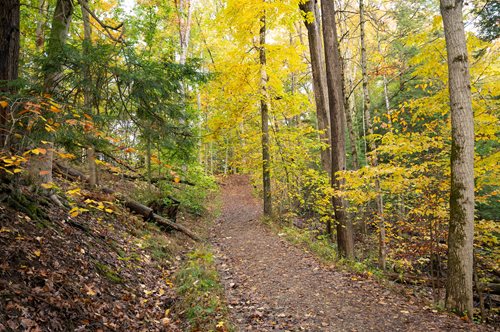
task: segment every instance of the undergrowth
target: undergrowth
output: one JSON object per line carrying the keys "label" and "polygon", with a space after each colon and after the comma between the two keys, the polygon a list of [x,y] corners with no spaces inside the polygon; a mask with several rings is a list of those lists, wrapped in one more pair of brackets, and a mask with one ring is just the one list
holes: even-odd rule
{"label": "undergrowth", "polygon": [[176,286],[181,299],[177,305],[180,307],[178,312],[183,312],[185,317],[189,323],[191,331],[234,331],[228,322],[228,309],[224,301],[223,288],[220,283],[218,274],[215,265],[214,257],[209,247],[201,245],[188,255],[188,259],[176,274],[175,279]]}
{"label": "undergrowth", "polygon": [[336,246],[329,242],[325,237],[315,235],[314,232],[306,230],[302,230],[294,227],[286,226],[280,229],[281,233],[278,234],[285,237],[291,243],[305,247],[317,256],[323,261],[327,263],[331,263],[337,261],[337,257]]}
{"label": "undergrowth", "polygon": [[350,272],[365,275],[369,277],[373,277],[380,281],[385,280],[383,272],[372,264],[369,259],[361,261],[353,261],[344,259],[338,256],[336,244],[329,241],[327,237],[323,235],[319,235],[314,231],[299,228],[271,220],[264,221],[279,234],[278,235],[284,238],[289,242],[293,244],[304,248],[312,253],[321,260],[324,264],[333,264]]}

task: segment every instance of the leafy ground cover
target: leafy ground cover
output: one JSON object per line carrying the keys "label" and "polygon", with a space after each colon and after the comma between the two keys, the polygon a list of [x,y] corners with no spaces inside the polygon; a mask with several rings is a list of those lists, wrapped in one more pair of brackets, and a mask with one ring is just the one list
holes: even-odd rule
{"label": "leafy ground cover", "polygon": [[[183,252],[191,249],[193,243],[181,234],[167,233],[129,212],[112,196],[89,190],[80,184],[57,178],[56,183],[59,191],[64,193],[62,202],[70,207],[60,208],[20,184],[3,185],[0,209],[0,320],[0,331],[180,331],[184,319],[171,310],[179,298],[173,282],[173,275],[181,263]],[[120,186],[131,189],[134,185],[121,182]]]}

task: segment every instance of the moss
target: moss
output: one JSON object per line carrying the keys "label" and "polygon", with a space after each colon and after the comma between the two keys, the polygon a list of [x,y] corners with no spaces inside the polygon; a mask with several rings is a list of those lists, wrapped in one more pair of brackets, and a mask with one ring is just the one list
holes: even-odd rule
{"label": "moss", "polygon": [[118,274],[117,272],[113,271],[113,269],[107,265],[97,261],[93,261],[94,264],[97,270],[100,275],[115,283],[123,283],[124,281]]}
{"label": "moss", "polygon": [[18,211],[22,212],[29,216],[32,220],[36,221],[38,226],[43,227],[48,227],[47,223],[48,217],[46,213],[39,207],[38,203],[32,200],[27,196],[18,191],[13,191],[7,200],[8,205],[14,209]]}

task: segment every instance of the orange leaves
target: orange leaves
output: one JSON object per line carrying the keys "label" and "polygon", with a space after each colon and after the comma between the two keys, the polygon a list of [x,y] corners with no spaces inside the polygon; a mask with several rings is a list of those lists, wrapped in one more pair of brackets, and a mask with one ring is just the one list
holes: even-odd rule
{"label": "orange leaves", "polygon": [[41,148],[34,148],[36,149],[29,150],[25,152],[25,155],[30,153],[36,155],[41,155],[39,154],[45,155],[47,153],[47,149]]}
{"label": "orange leaves", "polygon": [[1,101],[0,102],[0,107],[5,108],[7,108],[9,104],[7,101],[3,100]]}
{"label": "orange leaves", "polygon": [[61,109],[53,105],[50,105],[49,110],[54,113],[60,113],[61,111]]}
{"label": "orange leaves", "polygon": [[137,150],[131,147],[126,147],[128,148],[124,149],[124,152],[129,153],[133,153],[137,152]]}

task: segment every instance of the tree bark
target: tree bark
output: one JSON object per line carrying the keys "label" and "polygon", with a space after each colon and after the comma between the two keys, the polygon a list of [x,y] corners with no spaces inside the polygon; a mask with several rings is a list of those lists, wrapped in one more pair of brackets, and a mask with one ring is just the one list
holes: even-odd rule
{"label": "tree bark", "polygon": [[[0,94],[10,94],[15,93],[15,89],[8,87],[8,83],[18,78],[18,67],[20,47],[20,0],[5,0],[0,7]],[[0,105],[0,148],[3,149],[7,141],[9,116],[11,108],[12,101],[9,103]]]}
{"label": "tree bark", "polygon": [[179,22],[179,27],[180,49],[180,64],[184,64],[186,63],[189,46],[191,29],[192,21],[192,15],[193,9],[192,5],[191,0],[182,0],[178,1],[176,0]]}
{"label": "tree bark", "polygon": [[355,99],[354,88],[354,79],[356,72],[354,64],[351,62],[351,66],[347,66],[346,60],[344,63],[344,83],[346,88],[349,88],[348,92],[350,93],[346,96],[345,107],[345,114],[347,130],[349,139],[349,143],[351,154],[351,164],[353,170],[359,169],[359,161],[357,149],[357,144],[358,138],[356,132],[354,128],[353,117],[355,117],[356,111]]}
{"label": "tree bark", "polygon": [[263,172],[263,191],[264,211],[264,215],[268,217],[272,215],[271,178],[270,171],[270,157],[269,134],[269,109],[267,85],[268,78],[266,68],[267,63],[265,46],[266,42],[266,16],[264,12],[260,19],[259,46],[260,74],[260,86],[261,92],[260,99],[262,134],[262,150]]}
{"label": "tree bark", "polygon": [[73,10],[73,2],[70,0],[58,0],[56,6],[53,16],[52,22],[52,26],[46,50],[47,56],[47,64],[44,69],[44,88],[45,92],[51,94],[56,90],[62,74],[62,64],[60,60],[60,55],[63,50],[67,37],[72,18]]}
{"label": "tree bark", "polygon": [[[323,26],[323,33],[325,53],[329,105],[331,125],[332,171],[331,184],[336,190],[340,190],[342,182],[335,177],[337,172],[345,170],[346,166],[345,143],[344,113],[345,109],[344,104],[345,100],[344,96],[342,70],[336,27],[335,6],[333,0],[326,0],[321,3]],[[352,223],[347,217],[346,208],[346,202],[342,197],[335,195],[332,200],[337,224],[337,240],[340,255],[349,259],[354,258],[354,245]]]}
{"label": "tree bark", "polygon": [[[84,28],[84,33],[83,52],[86,57],[90,56],[90,46],[92,43],[92,28],[90,22],[87,6],[83,5],[86,0],[80,0],[81,6],[83,26]],[[84,82],[84,109],[91,117],[93,114],[92,107],[93,101],[92,88],[92,77],[89,64],[83,68]],[[89,185],[92,187],[96,186],[98,181],[97,172],[97,166],[95,156],[95,147],[91,144],[87,148],[87,158],[89,174]]]}
{"label": "tree bark", "polygon": [[[59,82],[62,75],[62,64],[60,59],[68,34],[73,12],[73,2],[70,0],[58,0],[56,6],[53,16],[51,31],[46,50],[47,56],[47,61],[44,70],[44,93],[51,95],[56,91]],[[53,138],[49,137],[47,139],[48,143],[41,144],[41,147],[45,149],[46,153],[31,157],[29,163],[29,173],[36,184],[52,182],[52,175],[53,153],[54,144],[52,143]]]}
{"label": "tree bark", "polygon": [[[299,4],[299,8],[307,15],[304,18],[304,23],[308,32],[309,47],[311,62],[313,88],[316,106],[316,111],[318,122],[318,128],[321,132],[320,139],[323,143],[329,145],[330,141],[330,124],[327,86],[325,70],[325,63],[321,35],[317,0],[310,0],[302,4]],[[331,174],[331,162],[330,147],[321,150],[321,163],[324,171]],[[315,20],[310,21],[311,15]]]}
{"label": "tree bark", "polygon": [[450,218],[448,240],[448,276],[446,288],[446,307],[472,318],[473,312],[473,246],[474,224],[474,130],[473,113],[471,101],[471,88],[468,57],[462,12],[463,6],[463,0],[440,0],[440,6],[444,28],[447,51],[452,131],[451,166]]}
{"label": "tree bark", "polygon": [[[371,153],[371,157],[366,156],[371,166],[376,168],[378,165],[378,160],[376,150],[376,144],[373,138],[374,133],[370,113],[370,98],[368,88],[367,59],[367,55],[365,39],[365,24],[364,5],[363,0],[360,0],[359,4],[360,14],[360,32],[361,54],[362,81],[363,91],[363,96],[364,116],[367,130],[370,137],[369,142],[369,148]],[[379,178],[376,175],[375,182],[375,190],[377,194],[376,201],[379,235],[379,252],[378,259],[379,267],[384,270],[386,269],[386,248],[385,239],[386,235],[384,215],[383,197],[381,191]]]}

